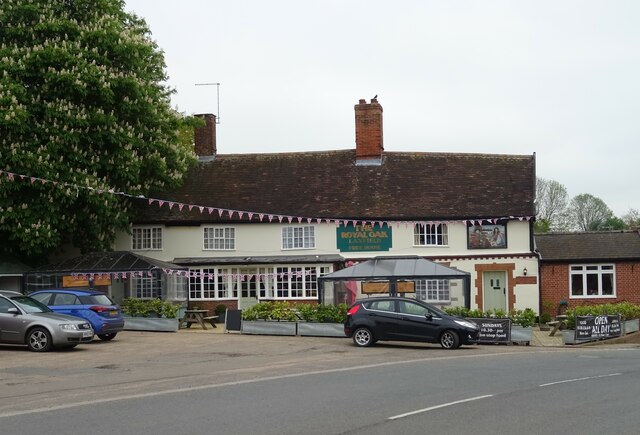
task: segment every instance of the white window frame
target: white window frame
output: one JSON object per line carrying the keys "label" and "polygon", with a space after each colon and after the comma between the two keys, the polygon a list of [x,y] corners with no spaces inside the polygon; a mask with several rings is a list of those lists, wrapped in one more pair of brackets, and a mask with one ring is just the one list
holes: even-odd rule
{"label": "white window frame", "polygon": [[427,280],[416,280],[415,283],[416,299],[419,300],[431,303],[437,303],[439,304],[451,302],[451,296],[450,281],[445,279],[431,279]]}
{"label": "white window frame", "polygon": [[235,227],[227,227],[207,226],[203,228],[203,250],[220,250],[231,251],[235,250]]}
{"label": "white window frame", "polygon": [[232,299],[231,291],[235,278],[233,275],[237,269],[231,269],[212,267],[203,267],[196,269],[190,269],[188,286],[189,296],[189,300],[219,300]]}
{"label": "white window frame", "polygon": [[159,226],[137,226],[132,228],[132,251],[138,251],[163,250],[163,227]]}
{"label": "white window frame", "polygon": [[[607,263],[602,264],[569,264],[569,295],[570,299],[609,299],[617,297],[616,283],[615,264]],[[612,294],[603,294],[603,277],[610,274]],[[576,280],[582,277],[582,294],[578,295],[574,295],[573,290],[574,276]],[[597,289],[592,289],[597,293],[589,293],[589,276],[593,278],[594,274],[597,281]]]}
{"label": "white window frame", "polygon": [[282,250],[313,249],[316,247],[315,238],[315,227],[312,225],[301,225],[299,226],[286,226],[282,228]]}
{"label": "white window frame", "polygon": [[154,279],[151,277],[134,277],[133,289],[134,297],[138,299],[144,299],[148,300],[154,298]]}
{"label": "white window frame", "polygon": [[274,267],[275,277],[273,284],[273,298],[280,300],[311,299],[317,299],[318,295],[318,278],[323,275],[330,273],[330,268],[326,266],[294,265],[283,265]]}
{"label": "white window frame", "polygon": [[431,247],[442,246],[448,246],[448,225],[445,223],[434,224],[422,223],[416,223],[414,226],[414,246],[427,246]]}

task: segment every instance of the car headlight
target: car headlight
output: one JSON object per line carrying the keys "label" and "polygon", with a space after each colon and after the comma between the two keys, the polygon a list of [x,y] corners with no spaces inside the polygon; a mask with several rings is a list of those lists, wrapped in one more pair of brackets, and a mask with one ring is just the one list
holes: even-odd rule
{"label": "car headlight", "polygon": [[469,321],[463,320],[455,320],[455,323],[459,324],[461,326],[472,329],[478,329],[478,326],[475,324]]}
{"label": "car headlight", "polygon": [[75,324],[61,324],[60,327],[61,329],[66,330],[79,330],[78,326]]}

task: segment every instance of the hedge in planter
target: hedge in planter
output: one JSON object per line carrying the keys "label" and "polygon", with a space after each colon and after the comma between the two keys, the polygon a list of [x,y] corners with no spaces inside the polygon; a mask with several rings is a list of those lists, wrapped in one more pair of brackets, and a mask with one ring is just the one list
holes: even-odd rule
{"label": "hedge in planter", "polygon": [[509,318],[512,320],[512,324],[524,327],[530,327],[534,325],[536,318],[535,312],[530,308],[526,308],[523,310],[513,310],[508,313],[504,310],[496,309],[485,311],[476,309],[472,310],[465,307],[449,307],[444,309],[447,314],[457,316],[469,318]]}
{"label": "hedge in planter", "polygon": [[627,302],[619,302],[621,303],[607,304],[583,305],[568,309],[566,312],[567,317],[566,321],[568,329],[575,329],[576,321],[576,316],[590,316],[611,315],[620,314],[622,321],[630,320],[640,318],[640,305]]}
{"label": "hedge in planter", "polygon": [[176,318],[180,307],[168,301],[160,299],[149,299],[125,298],[121,306],[122,309],[125,315],[132,317],[153,317]]}

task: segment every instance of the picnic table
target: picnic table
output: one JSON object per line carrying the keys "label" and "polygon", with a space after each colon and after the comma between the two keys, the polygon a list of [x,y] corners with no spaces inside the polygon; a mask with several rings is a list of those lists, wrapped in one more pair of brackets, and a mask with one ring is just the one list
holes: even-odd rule
{"label": "picnic table", "polygon": [[215,324],[215,320],[217,320],[219,316],[205,316],[209,312],[206,310],[192,309],[190,310],[185,310],[184,317],[180,320],[179,327],[182,328],[190,328],[192,324],[196,323],[200,325],[204,330],[208,329],[206,323],[208,323],[214,328],[218,328]]}

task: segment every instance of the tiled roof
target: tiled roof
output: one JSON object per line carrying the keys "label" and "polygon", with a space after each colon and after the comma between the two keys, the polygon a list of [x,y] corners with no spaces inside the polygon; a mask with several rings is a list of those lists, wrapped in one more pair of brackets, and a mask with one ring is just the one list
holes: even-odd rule
{"label": "tiled roof", "polygon": [[535,241],[537,248],[541,255],[541,261],[593,261],[626,260],[640,259],[640,234],[635,231],[620,231],[616,232],[561,233],[535,234]]}
{"label": "tiled roof", "polygon": [[[503,155],[403,152],[385,152],[381,166],[355,165],[355,150],[334,151],[298,153],[217,155],[213,161],[200,162],[189,172],[186,182],[180,189],[157,197],[180,203],[260,213],[318,218],[405,220],[489,218],[508,216],[532,216],[534,212],[535,155]],[[176,223],[221,222],[218,214],[202,213],[194,208],[190,213],[185,207],[182,211],[140,203],[136,223]],[[221,220],[229,221],[225,214]]]}

